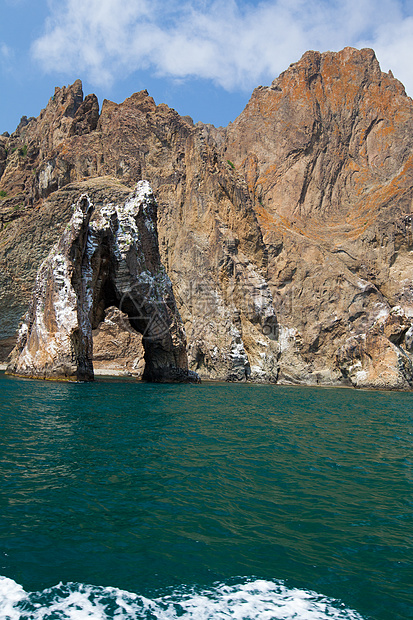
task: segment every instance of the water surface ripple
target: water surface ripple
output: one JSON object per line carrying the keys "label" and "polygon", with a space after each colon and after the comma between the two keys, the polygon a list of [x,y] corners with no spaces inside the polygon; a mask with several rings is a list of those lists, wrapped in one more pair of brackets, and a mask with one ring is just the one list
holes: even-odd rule
{"label": "water surface ripple", "polygon": [[[155,385],[101,380],[93,384],[65,384],[20,380],[0,375],[0,470],[2,475],[0,533],[4,604],[14,609],[6,594],[21,584],[26,592],[44,592],[62,582],[76,584],[70,595],[91,587],[118,589],[144,601],[163,601],[162,614],[167,614],[166,597],[179,593],[180,616],[185,615],[181,600],[199,601],[197,618],[235,617],[240,618],[356,618],[352,611],[375,620],[405,620],[413,617],[412,567],[413,511],[412,445],[413,394],[255,385]],[[344,606],[350,615],[336,617],[325,602],[325,616],[301,615],[276,614],[272,608],[253,615],[270,591],[283,598],[294,592],[317,593]],[[201,611],[203,598],[224,601],[227,590],[245,595],[252,582],[261,594],[245,616],[240,608]],[[144,611],[93,617],[170,618],[148,608]],[[34,611],[15,618],[65,618],[71,615],[35,615]],[[297,614],[303,599],[297,595]]]}

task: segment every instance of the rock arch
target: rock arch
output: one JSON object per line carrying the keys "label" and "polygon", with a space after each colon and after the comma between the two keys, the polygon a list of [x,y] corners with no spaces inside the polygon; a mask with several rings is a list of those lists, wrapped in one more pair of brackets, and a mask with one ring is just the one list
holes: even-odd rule
{"label": "rock arch", "polygon": [[94,379],[92,330],[103,320],[105,309],[114,305],[127,315],[133,328],[142,334],[145,353],[145,366],[144,379],[152,381],[197,381],[197,376],[188,370],[185,333],[176,305],[171,283],[160,260],[157,232],[157,205],[148,181],[140,181],[133,192],[120,204],[110,203],[95,211],[87,194],[83,194],[74,206],[74,213],[59,241],[39,269],[31,303],[20,328],[16,347],[12,353],[7,373],[35,378],[90,381]]}

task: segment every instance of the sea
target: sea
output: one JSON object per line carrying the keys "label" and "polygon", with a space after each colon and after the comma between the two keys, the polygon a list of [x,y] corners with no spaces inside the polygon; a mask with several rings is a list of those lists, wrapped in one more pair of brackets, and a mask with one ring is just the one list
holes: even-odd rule
{"label": "sea", "polygon": [[413,618],[413,393],[248,384],[157,385],[116,378],[101,378],[89,384],[46,382],[19,379],[0,373],[0,620],[104,620],[108,619],[195,620],[404,620]]}

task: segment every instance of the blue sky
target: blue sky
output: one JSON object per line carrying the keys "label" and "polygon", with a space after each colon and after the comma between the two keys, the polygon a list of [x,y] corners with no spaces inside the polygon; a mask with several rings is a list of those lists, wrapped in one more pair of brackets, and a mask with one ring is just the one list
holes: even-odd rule
{"label": "blue sky", "polygon": [[14,130],[22,115],[37,116],[54,92],[54,87],[73,83],[76,78],[82,79],[84,94],[95,92],[101,104],[104,97],[120,103],[132,93],[146,88],[158,103],[165,102],[183,115],[189,114],[195,120],[224,126],[241,112],[255,86],[269,83],[308,49],[337,51],[348,45],[374,48],[383,70],[391,70],[404,84],[409,95],[413,96],[413,0],[263,0],[259,2],[247,0],[0,0],[0,133]]}

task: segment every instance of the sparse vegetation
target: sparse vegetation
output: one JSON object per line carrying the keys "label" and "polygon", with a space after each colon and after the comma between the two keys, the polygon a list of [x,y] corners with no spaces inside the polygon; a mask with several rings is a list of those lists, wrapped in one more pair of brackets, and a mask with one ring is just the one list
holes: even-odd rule
{"label": "sparse vegetation", "polygon": [[235,169],[235,166],[232,161],[228,160],[227,161],[228,165],[229,164],[232,169]]}
{"label": "sparse vegetation", "polygon": [[27,145],[24,144],[22,147],[14,147],[11,152],[13,153],[17,151],[18,151],[19,156],[24,157],[28,156],[27,155]]}

